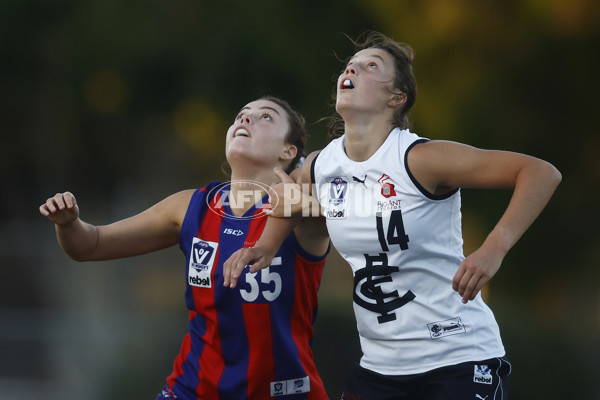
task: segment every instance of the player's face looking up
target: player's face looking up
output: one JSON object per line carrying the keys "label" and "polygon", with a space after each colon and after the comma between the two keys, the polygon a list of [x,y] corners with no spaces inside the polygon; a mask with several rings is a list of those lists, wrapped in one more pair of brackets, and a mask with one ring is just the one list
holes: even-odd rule
{"label": "player's face looking up", "polygon": [[338,77],[337,86],[336,109],[345,119],[348,111],[369,111],[377,113],[388,106],[390,100],[395,95],[401,95],[400,90],[394,87],[395,65],[392,55],[383,49],[369,48],[358,52],[351,58],[342,74]]}
{"label": "player's face looking up", "polygon": [[279,166],[285,167],[296,156],[297,150],[296,146],[287,143],[287,138],[290,127],[286,111],[279,105],[269,100],[258,100],[249,103],[241,109],[227,133],[226,144],[226,154],[228,162],[233,166],[238,159],[270,167]]}

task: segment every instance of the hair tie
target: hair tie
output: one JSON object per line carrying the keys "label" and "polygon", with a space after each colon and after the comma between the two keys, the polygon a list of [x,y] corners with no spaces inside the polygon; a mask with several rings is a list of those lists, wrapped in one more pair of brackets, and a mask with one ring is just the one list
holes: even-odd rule
{"label": "hair tie", "polygon": [[303,156],[301,156],[296,166],[296,168],[298,168],[302,166],[306,158]]}

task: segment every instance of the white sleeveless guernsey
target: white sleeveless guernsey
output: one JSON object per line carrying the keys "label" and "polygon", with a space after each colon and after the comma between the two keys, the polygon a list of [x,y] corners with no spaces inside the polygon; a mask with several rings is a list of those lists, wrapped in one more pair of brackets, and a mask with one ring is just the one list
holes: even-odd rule
{"label": "white sleeveless guernsey", "polygon": [[403,375],[420,373],[443,366],[504,356],[504,350],[493,313],[483,301],[480,294],[466,305],[462,303],[460,295],[452,289],[452,279],[463,260],[460,201],[460,190],[441,196],[431,195],[413,178],[406,164],[407,153],[413,145],[426,140],[406,130],[394,129],[379,149],[365,162],[353,162],[345,153],[343,136],[331,142],[318,156],[311,171],[318,200],[324,211],[331,240],[338,251],[351,266],[354,277],[354,307],[363,355],[360,362],[361,367],[386,375]]}

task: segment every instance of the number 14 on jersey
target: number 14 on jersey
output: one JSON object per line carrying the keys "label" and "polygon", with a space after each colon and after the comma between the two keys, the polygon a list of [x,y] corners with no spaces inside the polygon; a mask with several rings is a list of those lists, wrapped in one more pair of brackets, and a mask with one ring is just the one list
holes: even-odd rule
{"label": "number 14 on jersey", "polygon": [[384,232],[383,219],[381,211],[376,213],[376,222],[378,237],[382,250],[386,252],[390,251],[389,246],[397,244],[403,250],[409,249],[408,248],[409,237],[405,232],[401,210],[392,210],[387,228],[387,232]]}

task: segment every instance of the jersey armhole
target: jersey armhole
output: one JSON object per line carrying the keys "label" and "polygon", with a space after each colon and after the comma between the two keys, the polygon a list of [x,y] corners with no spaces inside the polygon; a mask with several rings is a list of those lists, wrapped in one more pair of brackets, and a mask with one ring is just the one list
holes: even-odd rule
{"label": "jersey armhole", "polygon": [[408,165],[408,155],[410,151],[415,145],[429,141],[429,139],[422,138],[414,141],[406,150],[404,157],[404,165],[408,175],[412,182],[415,186],[423,195],[432,200],[443,200],[448,198],[452,196],[460,190],[458,188],[451,191],[447,193],[440,195],[436,195],[431,193],[421,185],[413,175]]}
{"label": "jersey armhole", "polygon": [[310,170],[310,176],[311,182],[313,185],[316,184],[315,173],[315,166],[317,159],[320,154],[319,152],[312,161],[311,163]]}
{"label": "jersey armhole", "polygon": [[[223,182],[219,181],[213,181],[204,187],[196,190],[191,197],[180,231],[179,238],[179,245],[182,251],[184,251],[184,245],[181,239],[182,237],[187,238],[191,236],[195,236],[197,234],[199,227],[208,207],[208,203],[212,200],[218,191],[214,189]],[[198,219],[194,221],[191,217],[198,214]]]}
{"label": "jersey armhole", "polygon": [[310,253],[303,248],[300,244],[293,230],[290,235],[286,239],[284,242],[284,245],[289,245],[291,249],[292,249],[299,255],[304,259],[310,262],[317,262],[321,261],[325,259],[329,253],[331,248],[331,242],[329,242],[328,247],[325,253],[321,256],[317,256]]}

